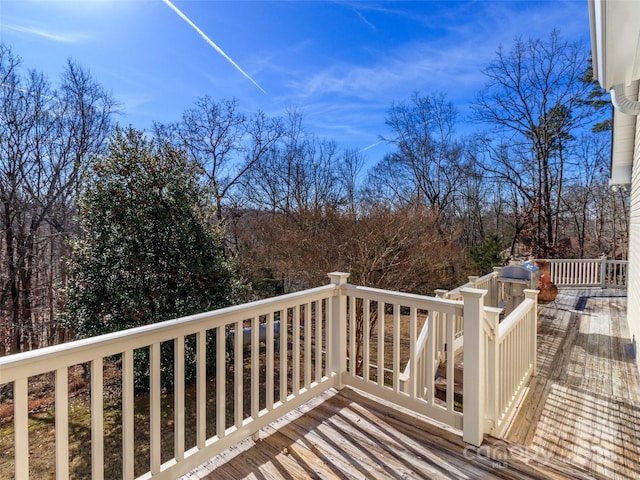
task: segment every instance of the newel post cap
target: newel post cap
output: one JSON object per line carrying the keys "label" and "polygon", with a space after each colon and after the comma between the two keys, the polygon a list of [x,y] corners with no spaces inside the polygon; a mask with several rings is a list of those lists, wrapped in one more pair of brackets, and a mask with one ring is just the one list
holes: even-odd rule
{"label": "newel post cap", "polygon": [[483,289],[472,288],[468,287],[469,288],[464,288],[460,290],[461,293],[463,297],[476,298],[483,298],[486,294],[487,296],[488,291]]}
{"label": "newel post cap", "polygon": [[345,285],[350,274],[349,273],[341,272],[332,272],[327,274],[331,281],[331,284],[340,285]]}
{"label": "newel post cap", "polygon": [[526,299],[530,299],[536,301],[537,301],[539,290],[529,289],[525,289],[523,293],[524,293]]}

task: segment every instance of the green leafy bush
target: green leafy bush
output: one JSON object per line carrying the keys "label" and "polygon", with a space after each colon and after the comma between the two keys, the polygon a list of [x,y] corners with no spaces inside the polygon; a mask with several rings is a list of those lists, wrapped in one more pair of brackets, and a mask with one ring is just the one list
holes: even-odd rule
{"label": "green leafy bush", "polygon": [[[211,207],[203,202],[207,197],[198,183],[194,167],[187,162],[183,154],[167,145],[157,145],[145,138],[142,132],[131,129],[117,131],[111,140],[107,155],[95,161],[80,203],[81,236],[74,241],[70,269],[72,277],[68,291],[68,301],[64,319],[79,337],[98,335],[215,309],[235,303],[238,283],[233,274],[232,264],[225,259],[221,227],[210,225]],[[171,342],[163,345],[163,370],[171,374],[173,349]],[[148,366],[143,359],[138,364],[142,373]],[[147,348],[135,354],[148,358]],[[188,356],[196,352],[187,346]]]}

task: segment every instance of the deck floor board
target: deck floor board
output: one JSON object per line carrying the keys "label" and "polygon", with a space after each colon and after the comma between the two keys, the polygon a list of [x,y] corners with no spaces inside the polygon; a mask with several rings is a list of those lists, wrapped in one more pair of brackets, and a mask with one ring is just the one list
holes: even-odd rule
{"label": "deck floor board", "polygon": [[506,434],[507,439],[571,465],[582,467],[597,475],[616,480],[640,479],[640,413],[638,369],[630,353],[630,342],[626,321],[626,292],[622,290],[576,289],[561,289],[557,299],[551,305],[539,307],[538,338],[538,370]]}
{"label": "deck floor board", "polygon": [[258,442],[248,439],[222,453],[184,477],[189,480],[235,478],[299,480],[305,478],[330,479],[535,479],[629,480],[640,478],[640,388],[637,369],[630,356],[628,330],[626,324],[626,292],[621,290],[561,289],[556,302],[539,308],[537,375],[533,377],[503,439],[487,436],[480,449],[464,443],[459,432],[349,388],[337,392],[332,390],[291,412],[262,430]]}
{"label": "deck floor board", "polygon": [[549,479],[560,480],[571,479],[594,480],[585,470],[573,469],[538,456],[532,451],[505,440],[487,437],[481,448],[469,446],[462,441],[461,432],[447,428],[405,411],[392,407],[359,392],[347,388],[339,392],[332,391],[325,393],[322,400],[311,407],[303,406],[262,430],[258,441],[247,439],[184,477],[190,479],[244,478],[269,480],[274,479],[298,480],[303,478],[326,479],[475,479],[479,478],[512,480]]}

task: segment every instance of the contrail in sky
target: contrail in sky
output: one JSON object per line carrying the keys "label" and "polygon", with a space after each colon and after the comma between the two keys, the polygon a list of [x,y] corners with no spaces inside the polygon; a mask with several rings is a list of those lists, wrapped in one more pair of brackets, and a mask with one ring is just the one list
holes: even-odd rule
{"label": "contrail in sky", "polygon": [[37,92],[30,91],[27,89],[20,87],[8,84],[2,83],[0,83],[0,88],[4,88],[13,90],[21,92],[31,96],[36,96],[40,95],[44,98],[50,100],[55,100],[55,96],[40,94]]}
{"label": "contrail in sky", "polygon": [[30,95],[34,95],[29,90],[19,87],[3,83],[0,83],[0,87],[22,92]]}
{"label": "contrail in sky", "polygon": [[383,141],[379,141],[375,143],[363,148],[360,151],[359,149],[359,153],[362,153],[382,143],[383,143]]}
{"label": "contrail in sky", "polygon": [[238,65],[216,44],[196,25],[183,13],[169,0],[162,0],[168,6],[186,22],[211,46],[227,60],[241,73],[255,85],[259,89],[264,93],[266,93],[264,89],[254,80]]}

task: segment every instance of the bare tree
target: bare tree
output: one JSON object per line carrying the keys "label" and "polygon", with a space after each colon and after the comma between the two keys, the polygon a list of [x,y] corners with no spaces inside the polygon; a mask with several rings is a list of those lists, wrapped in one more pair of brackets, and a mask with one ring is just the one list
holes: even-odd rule
{"label": "bare tree", "polygon": [[386,161],[394,168],[403,172],[403,179],[409,180],[415,196],[414,201],[433,209],[439,224],[443,225],[448,215],[453,213],[452,208],[457,192],[458,181],[464,175],[460,165],[463,151],[462,145],[455,137],[456,110],[452,103],[446,101],[444,95],[424,96],[415,92],[408,103],[393,104],[388,113],[386,123],[390,128],[392,133],[386,140],[397,148]]}
{"label": "bare tree", "polygon": [[597,109],[589,99],[593,86],[583,76],[589,67],[588,54],[581,45],[567,42],[555,30],[546,41],[517,39],[511,50],[498,49],[495,60],[483,71],[488,79],[487,85],[480,93],[474,106],[476,120],[493,126],[496,130],[491,135],[502,146],[499,150],[494,148],[492,152],[501,152],[508,147],[509,155],[489,155],[491,160],[482,164],[488,174],[517,188],[535,212],[535,235],[533,239],[534,254],[545,256],[553,252],[557,245],[556,221],[566,174],[566,159],[569,144],[574,140],[574,133],[592,122]]}
{"label": "bare tree", "polygon": [[[3,44],[0,48],[0,70],[2,77],[0,96],[0,200],[2,204],[0,223],[4,232],[1,258],[3,265],[0,287],[0,307],[5,328],[5,346],[8,351],[15,352],[42,345],[43,322],[56,323],[53,299],[54,283],[64,280],[64,269],[60,263],[65,250],[64,236],[70,233],[70,219],[75,211],[75,198],[84,167],[89,157],[99,152],[111,126],[111,116],[115,109],[114,100],[80,66],[69,61],[62,75],[60,91],[53,90],[45,76],[31,70],[24,78],[19,73],[20,60]],[[47,315],[42,316],[35,306],[42,301],[42,282],[46,282],[49,296]]]}
{"label": "bare tree", "polygon": [[[592,134],[582,136],[577,147],[577,156],[581,163],[572,169],[573,177],[565,190],[566,194],[562,196],[562,215],[558,215],[558,218],[566,219],[566,231],[577,238],[577,252],[566,252],[584,259],[585,254],[594,255],[605,253],[601,247],[598,252],[590,252],[588,241],[594,238],[596,233],[591,226],[595,223],[594,214],[598,200],[596,196],[603,193],[608,197],[608,193],[603,192],[599,185],[606,185],[608,169],[607,160],[610,153],[609,135]],[[608,185],[604,190],[608,190]]]}
{"label": "bare tree", "polygon": [[335,207],[339,204],[342,192],[339,177],[340,153],[336,142],[320,139],[306,134],[302,127],[302,113],[294,110],[289,112],[284,124],[283,134],[275,146],[268,151],[263,161],[254,168],[244,184],[244,194],[253,208],[290,214],[320,210],[328,206]]}
{"label": "bare tree", "polygon": [[418,193],[410,171],[397,168],[395,158],[389,154],[376,164],[368,171],[366,183],[363,189],[363,200],[370,205],[375,205],[381,203],[400,207],[404,205],[417,204]]}
{"label": "bare tree", "polygon": [[338,179],[342,186],[344,197],[342,201],[348,213],[354,215],[358,212],[359,196],[359,178],[362,172],[364,165],[364,159],[361,153],[356,150],[347,150],[342,154],[342,158],[338,166]]}
{"label": "bare tree", "polygon": [[282,132],[280,119],[267,117],[263,112],[258,112],[250,118],[240,111],[237,99],[216,101],[207,95],[198,99],[194,107],[184,111],[181,121],[172,125],[155,125],[156,134],[176,143],[186,151],[191,160],[200,166],[214,200],[217,220],[221,223],[224,218],[224,202],[232,195],[233,191],[244,178],[267,154],[280,137]]}

